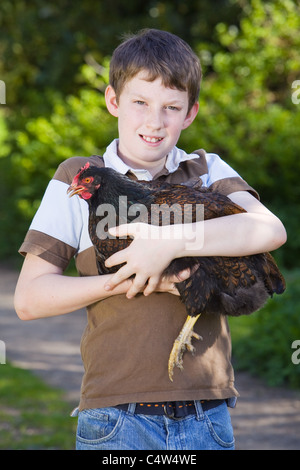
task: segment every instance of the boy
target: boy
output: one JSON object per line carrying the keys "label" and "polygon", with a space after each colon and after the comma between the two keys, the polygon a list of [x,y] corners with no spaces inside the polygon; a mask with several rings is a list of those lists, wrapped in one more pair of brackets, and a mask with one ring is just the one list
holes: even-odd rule
{"label": "boy", "polygon": [[[223,315],[207,318],[202,314],[195,329],[204,339],[197,342],[195,357],[185,354],[183,371],[175,371],[173,383],[168,379],[167,364],[172,345],[186,318],[185,309],[177,294],[175,279],[161,279],[161,273],[173,258],[184,256],[239,256],[273,250],[284,244],[286,235],[281,222],[258,201],[256,192],[216,155],[199,151],[190,155],[175,147],[181,131],[189,126],[197,115],[201,71],[198,59],[186,43],[170,33],[154,30],[146,30],[126,40],[115,51],[111,60],[110,83],[105,92],[107,108],[118,120],[119,138],[110,144],[103,157],[74,157],[61,164],[49,186],[20,251],[26,256],[15,293],[15,307],[20,318],[25,320],[68,313],[86,306],[88,311],[88,323],[81,342],[81,349],[85,369],[79,406],[77,449],[149,449],[153,450],[176,449],[234,449],[234,439],[227,406],[237,395],[230,358],[231,352],[230,337],[226,320]],[[113,255],[107,262],[107,266],[125,263],[116,274],[98,276],[93,248],[87,233],[88,204],[79,198],[67,198],[66,191],[77,171],[88,160],[97,166],[108,166],[135,179],[161,179],[171,182],[184,182],[196,177],[203,183],[227,195],[236,203],[245,208],[247,212],[204,222],[204,244],[200,246],[195,242],[192,250],[186,248],[196,224],[187,225],[186,238],[165,239],[165,227],[155,228],[161,236],[151,237],[152,227],[147,236],[141,236],[140,223],[128,224],[110,231],[116,236],[131,235],[135,238],[129,247]],[[61,275],[74,254],[80,278],[72,278]],[[180,275],[186,279],[190,274],[186,272]]]}

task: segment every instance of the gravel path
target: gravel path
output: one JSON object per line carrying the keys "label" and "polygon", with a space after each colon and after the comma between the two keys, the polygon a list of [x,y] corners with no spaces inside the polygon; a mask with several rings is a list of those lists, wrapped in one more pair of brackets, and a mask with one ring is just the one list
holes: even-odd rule
{"label": "gravel path", "polygon": [[[83,368],[80,356],[79,346],[81,335],[85,325],[86,319],[85,311],[81,310],[72,314],[53,318],[24,322],[19,320],[13,308],[13,294],[18,275],[16,271],[10,269],[4,265],[0,265],[0,340],[4,342],[6,347],[6,360],[15,364],[20,367],[32,370],[51,385],[64,390],[66,398],[70,403],[70,411],[78,402],[79,394]],[[235,432],[237,450],[300,450],[300,392],[293,391],[283,388],[269,388],[258,379],[251,377],[246,373],[236,373],[236,385],[241,395],[235,409],[230,411]],[[5,364],[0,364],[0,373]]]}

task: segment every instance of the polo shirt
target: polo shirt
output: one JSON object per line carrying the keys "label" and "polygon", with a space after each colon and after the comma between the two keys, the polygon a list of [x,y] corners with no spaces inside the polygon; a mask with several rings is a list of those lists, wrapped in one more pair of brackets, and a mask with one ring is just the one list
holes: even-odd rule
{"label": "polo shirt", "polygon": [[[140,294],[129,300],[125,295],[115,295],[99,301],[87,307],[87,323],[81,339],[81,351],[84,369],[79,409],[106,407],[124,403],[230,398],[239,395],[234,385],[234,375],[231,363],[231,344],[229,327],[225,315],[201,315],[193,330],[204,339],[195,342],[195,356],[185,352],[183,372],[176,368],[172,383],[168,376],[168,359],[174,341],[186,320],[186,310],[179,297],[168,293],[155,292],[146,297]],[[67,190],[77,172],[87,162],[100,167],[107,166],[137,179],[153,179],[149,172],[128,167],[117,155],[118,140],[114,140],[107,148],[103,156],[71,157],[60,164],[46,190],[38,210],[19,250],[21,254],[32,253],[65,270],[73,256],[80,276],[98,275],[94,250],[88,232],[88,203],[79,197],[68,198]],[[226,195],[243,190],[248,191],[258,198],[257,193],[225,162],[218,155],[201,150],[188,154],[175,146],[166,159],[165,166],[154,178],[173,183],[181,183],[195,180],[205,187],[209,187]],[[70,329],[73,320],[70,315]]]}

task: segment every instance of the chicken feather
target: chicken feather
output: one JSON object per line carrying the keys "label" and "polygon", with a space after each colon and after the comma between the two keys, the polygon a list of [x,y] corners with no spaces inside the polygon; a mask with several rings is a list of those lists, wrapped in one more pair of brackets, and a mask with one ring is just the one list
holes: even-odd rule
{"label": "chicken feather", "polygon": [[[199,216],[197,209],[200,205],[204,205],[204,220],[245,212],[242,208],[223,195],[203,187],[191,187],[187,184],[170,184],[163,181],[135,181],[109,168],[101,168],[90,166],[88,162],[84,167],[79,170],[68,190],[71,196],[77,194],[85,199],[89,206],[89,234],[95,249],[98,271],[100,275],[115,272],[121,267],[106,268],[105,261],[114,253],[127,247],[133,240],[129,237],[112,237],[108,235],[108,228],[133,221],[142,215],[144,222],[160,225],[182,223],[182,213],[189,222],[195,222]],[[247,315],[261,308],[270,296],[283,293],[285,289],[285,281],[272,256],[268,252],[242,257],[186,257],[174,259],[164,271],[163,276],[177,275],[183,270],[189,268],[192,274],[187,280],[175,283],[187,312],[187,319],[174,343],[169,359],[168,367],[169,379],[173,380],[174,367],[183,368],[183,354],[186,349],[193,353],[192,339],[202,339],[192,329],[201,314],[221,314],[234,316]],[[110,208],[114,217],[107,217]],[[99,222],[102,230],[99,234]],[[103,206],[107,210],[102,213]],[[165,214],[161,208],[166,208]]]}

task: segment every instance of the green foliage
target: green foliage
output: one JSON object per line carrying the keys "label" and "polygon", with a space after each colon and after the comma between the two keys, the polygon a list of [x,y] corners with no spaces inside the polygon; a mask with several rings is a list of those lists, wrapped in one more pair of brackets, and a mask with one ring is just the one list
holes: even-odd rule
{"label": "green foliage", "polygon": [[223,49],[210,56],[208,51],[203,48],[202,55],[214,71],[204,79],[200,100],[200,111],[196,121],[182,136],[180,143],[183,147],[193,150],[201,146],[209,151],[217,152],[230,164],[260,193],[262,201],[282,219],[292,237],[292,241],[280,250],[281,260],[287,266],[294,266],[300,254],[300,227],[298,223],[300,189],[298,180],[300,172],[300,162],[298,155],[300,144],[300,105],[292,103],[293,83],[299,77],[300,21],[300,7],[289,0],[278,0],[271,3],[254,0],[247,7],[239,26],[228,26],[222,23],[217,26],[217,32]]}
{"label": "green foliage", "polygon": [[300,319],[299,315],[300,307],[300,270],[294,270],[286,273],[287,289],[284,294],[270,299],[264,308],[248,317],[230,318],[230,324],[232,332],[233,354],[235,361],[235,368],[249,371],[264,378],[267,383],[273,386],[283,385],[287,384],[292,387],[300,388],[300,365],[292,363],[292,355],[295,350],[291,348],[293,342],[300,339]]}
{"label": "green foliage", "polygon": [[93,69],[84,65],[82,73],[91,84],[80,90],[78,96],[70,95],[65,97],[60,93],[51,90],[47,90],[47,102],[52,104],[51,111],[46,115],[41,115],[27,119],[24,128],[12,131],[10,138],[13,148],[9,156],[0,160],[0,168],[1,174],[5,174],[5,185],[0,191],[4,195],[0,199],[0,210],[4,215],[4,229],[0,235],[0,256],[13,255],[22,240],[30,222],[38,207],[49,180],[53,175],[58,165],[67,158],[76,155],[88,156],[94,154],[102,154],[105,148],[116,135],[116,121],[106,110],[103,94],[91,85],[104,86],[107,75],[107,68],[103,67],[103,77],[97,77]]}
{"label": "green foliage", "polygon": [[30,88],[41,94],[49,87],[60,91],[65,95],[77,93],[79,82],[76,76],[83,62],[88,62],[92,56],[100,63],[119,43],[122,35],[147,27],[169,30],[179,35],[194,45],[201,39],[211,40],[211,34],[217,22],[230,20],[241,8],[228,0],[215,0],[212,5],[211,0],[188,0],[164,0],[164,2],[149,0],[140,1],[134,0],[114,0],[110,2],[87,0],[70,4],[70,0],[61,0],[57,3],[46,0],[0,0],[0,76],[7,84],[8,104],[26,108],[32,104],[28,101]]}
{"label": "green foliage", "polygon": [[[35,0],[10,2],[3,0],[0,9],[0,49],[2,53],[0,72],[7,85],[7,105],[0,108],[0,173],[6,177],[0,186],[0,215],[2,222],[0,237],[0,257],[14,254],[22,240],[47,184],[59,163],[70,156],[102,153],[106,146],[117,134],[116,122],[105,109],[103,94],[108,78],[109,54],[119,41],[122,33],[145,26],[166,28],[182,36],[189,41],[200,55],[204,70],[204,79],[200,96],[200,112],[193,125],[183,133],[178,145],[189,151],[202,147],[211,152],[216,152],[230,164],[260,193],[262,201],[282,219],[287,228],[289,238],[288,243],[275,254],[281,265],[292,267],[296,265],[300,252],[300,229],[298,221],[300,188],[298,182],[300,163],[298,152],[300,145],[300,105],[292,103],[293,83],[299,78],[300,8],[298,3],[291,0],[260,1],[218,0],[218,11],[212,11],[212,2],[145,2],[141,4],[119,0],[113,4],[105,4],[87,1],[82,8],[67,9],[67,1],[62,2],[59,8],[45,0],[40,1],[38,9]],[[124,16],[123,31],[119,31],[118,15],[113,22],[117,4],[120,15]]]}

